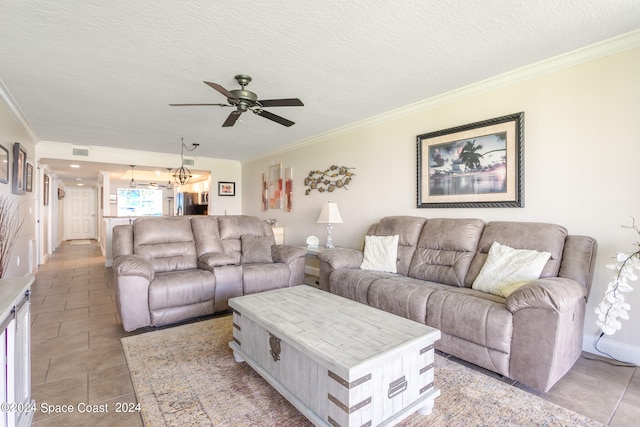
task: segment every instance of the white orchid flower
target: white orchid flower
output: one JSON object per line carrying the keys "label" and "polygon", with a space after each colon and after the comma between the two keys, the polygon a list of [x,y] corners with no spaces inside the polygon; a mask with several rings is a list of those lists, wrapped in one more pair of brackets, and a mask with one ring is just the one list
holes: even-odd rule
{"label": "white orchid flower", "polygon": [[[615,258],[617,262],[605,265],[607,269],[615,270],[616,272],[609,283],[602,301],[595,307],[594,311],[597,316],[596,324],[601,330],[603,334],[611,335],[622,328],[622,324],[618,319],[630,320],[628,311],[632,308],[625,301],[623,293],[633,291],[633,287],[629,285],[628,281],[636,281],[639,277],[633,270],[640,270],[640,250],[630,254],[621,252],[616,254]],[[640,229],[634,225],[626,228],[632,228],[640,234]],[[640,242],[635,245],[640,247]]]}

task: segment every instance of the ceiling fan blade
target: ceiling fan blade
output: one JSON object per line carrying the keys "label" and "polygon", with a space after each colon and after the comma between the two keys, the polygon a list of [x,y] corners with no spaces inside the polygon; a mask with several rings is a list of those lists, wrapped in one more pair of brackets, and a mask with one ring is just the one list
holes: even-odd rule
{"label": "ceiling fan blade", "polygon": [[203,82],[228,98],[232,99],[236,99],[236,96],[220,85],[215,83],[205,81]]}
{"label": "ceiling fan blade", "polygon": [[289,127],[295,124],[295,122],[289,120],[264,110],[254,110],[254,113],[261,116],[278,123],[284,126]]}
{"label": "ceiling fan blade", "polygon": [[222,127],[230,127],[234,125],[242,113],[242,111],[238,110],[233,110],[227,118],[225,122],[223,123]]}
{"label": "ceiling fan blade", "polygon": [[214,106],[228,107],[232,106],[228,104],[214,103],[192,103],[188,104],[168,104],[171,106]]}
{"label": "ceiling fan blade", "polygon": [[287,99],[283,99],[261,100],[258,101],[262,106],[267,107],[271,107],[294,106],[304,106],[301,100],[297,98],[289,98]]}

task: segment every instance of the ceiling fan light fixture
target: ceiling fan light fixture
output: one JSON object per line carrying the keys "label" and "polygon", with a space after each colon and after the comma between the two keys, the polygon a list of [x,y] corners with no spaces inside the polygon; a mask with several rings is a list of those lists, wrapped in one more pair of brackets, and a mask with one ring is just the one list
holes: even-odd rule
{"label": "ceiling fan light fixture", "polygon": [[234,77],[242,89],[228,90],[216,83],[205,81],[203,82],[226,97],[228,104],[211,103],[169,104],[171,106],[209,106],[236,107],[229,115],[221,127],[231,127],[237,122],[240,115],[247,111],[251,111],[256,114],[267,119],[287,127],[293,126],[294,122],[277,115],[264,110],[263,107],[279,107],[304,106],[303,102],[297,98],[270,99],[266,100],[259,99],[257,94],[246,89],[246,87],[252,79],[249,75],[239,74]]}

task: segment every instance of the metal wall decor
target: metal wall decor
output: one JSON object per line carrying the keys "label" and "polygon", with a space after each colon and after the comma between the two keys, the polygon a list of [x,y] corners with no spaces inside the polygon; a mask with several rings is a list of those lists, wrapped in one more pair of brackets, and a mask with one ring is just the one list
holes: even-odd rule
{"label": "metal wall decor", "polygon": [[305,195],[309,195],[312,190],[316,190],[320,192],[332,192],[337,188],[342,188],[347,189],[347,185],[351,182],[352,178],[355,174],[349,171],[356,168],[333,165],[324,171],[318,170],[312,170],[304,180],[304,184],[308,187],[305,192]]}

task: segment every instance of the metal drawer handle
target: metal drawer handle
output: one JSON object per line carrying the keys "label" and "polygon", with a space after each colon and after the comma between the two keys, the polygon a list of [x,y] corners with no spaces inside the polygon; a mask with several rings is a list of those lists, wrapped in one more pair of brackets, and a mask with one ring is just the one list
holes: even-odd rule
{"label": "metal drawer handle", "polygon": [[281,340],[270,333],[269,332],[270,339],[269,337],[269,342],[271,350],[270,353],[275,363],[276,362],[280,360],[281,344]]}
{"label": "metal drawer handle", "polygon": [[390,399],[401,393],[407,389],[407,382],[405,376],[402,376],[402,377],[390,383],[388,393],[388,398]]}

